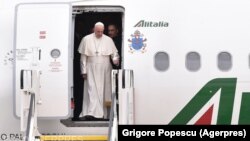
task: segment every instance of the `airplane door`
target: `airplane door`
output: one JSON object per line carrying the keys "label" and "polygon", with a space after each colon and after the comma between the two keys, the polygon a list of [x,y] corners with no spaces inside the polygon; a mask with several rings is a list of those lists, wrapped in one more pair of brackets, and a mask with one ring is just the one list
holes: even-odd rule
{"label": "airplane door", "polygon": [[20,90],[21,92],[20,84],[21,70],[38,70],[40,77],[40,94],[35,96],[40,100],[41,104],[38,105],[38,117],[43,118],[57,118],[68,117],[70,114],[70,96],[72,84],[71,69],[72,58],[71,47],[71,38],[72,8],[70,4],[66,3],[41,3],[37,4],[31,3],[33,4],[20,4],[16,6],[15,25],[14,54],[15,59],[14,80],[14,109],[16,117],[20,117]]}

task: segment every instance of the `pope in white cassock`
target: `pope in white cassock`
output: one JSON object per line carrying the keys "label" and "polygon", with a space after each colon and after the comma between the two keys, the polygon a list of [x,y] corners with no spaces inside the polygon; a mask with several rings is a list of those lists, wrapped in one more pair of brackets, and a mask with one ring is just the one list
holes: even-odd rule
{"label": "pope in white cassock", "polygon": [[83,108],[82,115],[88,118],[87,119],[104,118],[107,114],[107,110],[104,105],[104,101],[111,101],[111,76],[112,66],[110,61],[110,57],[114,64],[119,65],[119,58],[118,51],[112,39],[104,34],[103,35],[104,28],[104,24],[100,22],[97,22],[94,27],[94,33],[88,35],[83,38],[79,46],[78,50],[81,55],[81,69],[82,75],[85,80],[84,89]]}

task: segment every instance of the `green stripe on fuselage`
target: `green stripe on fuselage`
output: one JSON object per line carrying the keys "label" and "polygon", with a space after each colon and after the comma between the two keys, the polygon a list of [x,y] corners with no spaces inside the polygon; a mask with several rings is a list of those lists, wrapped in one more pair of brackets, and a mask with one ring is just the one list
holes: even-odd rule
{"label": "green stripe on fuselage", "polygon": [[216,93],[217,91],[221,89],[221,93],[219,107],[217,120],[217,124],[231,124],[232,115],[234,99],[237,79],[235,78],[217,78],[210,81],[192,98],[189,102],[173,119],[169,124],[187,124],[201,109]]}

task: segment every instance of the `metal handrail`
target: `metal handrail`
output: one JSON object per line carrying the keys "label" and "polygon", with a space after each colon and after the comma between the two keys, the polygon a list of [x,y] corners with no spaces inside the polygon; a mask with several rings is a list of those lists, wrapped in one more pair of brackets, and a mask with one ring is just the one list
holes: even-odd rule
{"label": "metal handrail", "polygon": [[29,131],[31,131],[30,128],[32,128],[31,125],[31,121],[33,114],[34,116],[35,102],[35,94],[34,93],[30,93],[31,96],[30,101],[29,109],[28,118],[26,132],[27,130],[26,134],[26,138],[25,141],[29,141],[30,134],[33,134]]}
{"label": "metal handrail", "polygon": [[110,113],[109,120],[109,124],[108,137],[108,141],[111,141],[112,132],[113,124],[115,117],[117,117],[116,109],[117,111],[116,102],[116,91],[117,83],[116,85],[117,74],[117,70],[113,70],[112,73],[112,99]]}

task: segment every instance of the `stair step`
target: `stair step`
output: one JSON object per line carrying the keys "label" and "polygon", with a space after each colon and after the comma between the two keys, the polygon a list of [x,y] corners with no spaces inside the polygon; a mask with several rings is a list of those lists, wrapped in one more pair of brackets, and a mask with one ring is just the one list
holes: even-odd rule
{"label": "stair step", "polygon": [[37,137],[40,138],[40,141],[107,141],[108,139],[108,137],[103,135],[93,135],[77,136],[63,135],[57,136],[51,135],[48,135],[44,136]]}
{"label": "stair step", "polygon": [[70,119],[64,119],[59,121],[67,127],[109,127],[109,121],[73,121],[69,118]]}

